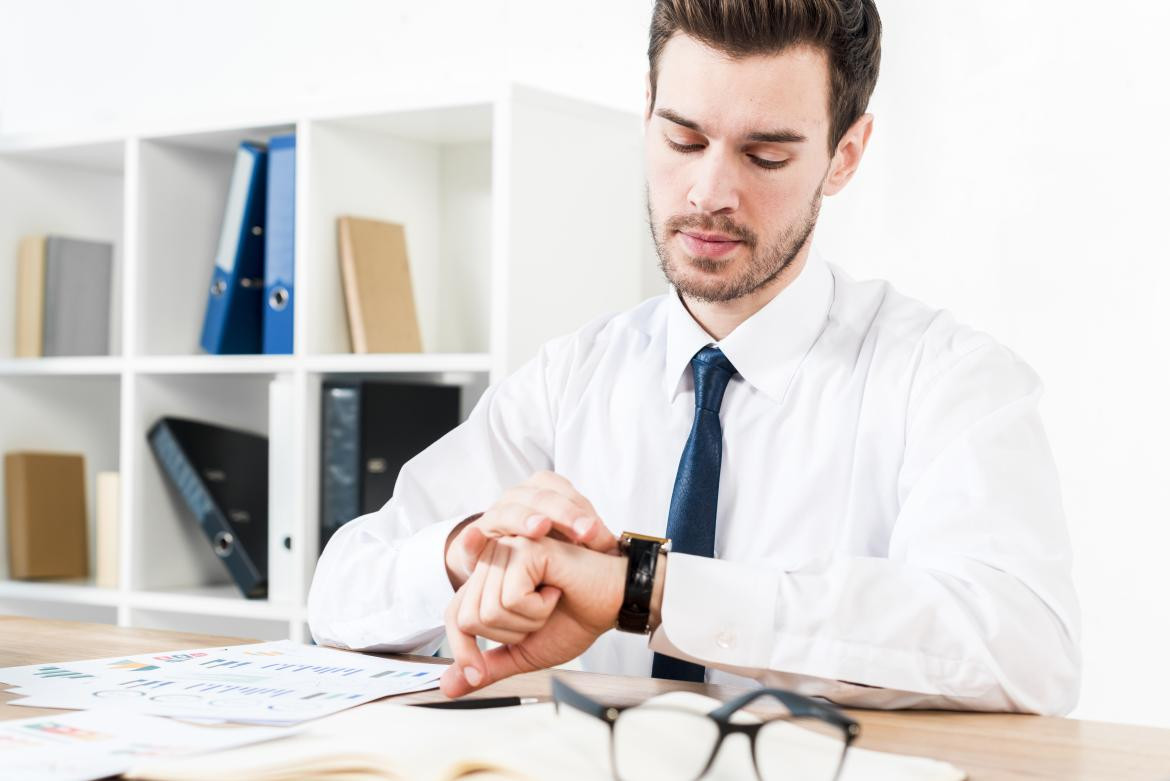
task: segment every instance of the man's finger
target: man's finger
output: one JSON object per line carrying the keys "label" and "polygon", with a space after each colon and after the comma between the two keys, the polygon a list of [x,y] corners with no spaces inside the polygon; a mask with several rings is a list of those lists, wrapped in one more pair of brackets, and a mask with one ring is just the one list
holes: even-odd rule
{"label": "man's finger", "polygon": [[[512,563],[503,574],[500,586],[500,598],[503,606],[514,612],[539,621],[541,625],[546,621],[556,603],[554,598],[550,607],[547,602],[548,597],[538,590],[544,580],[546,563],[542,550],[538,545],[518,541],[514,544],[521,548],[513,556]],[[500,546],[512,547],[507,541]],[[552,589],[558,596],[560,590]],[[545,585],[544,590],[553,588]]]}
{"label": "man's finger", "polygon": [[465,578],[469,578],[484,549],[490,540],[474,522],[463,530],[455,542],[458,554],[457,558],[463,567]]}
{"label": "man's finger", "polygon": [[487,537],[526,536],[532,538],[544,537],[550,529],[558,525],[571,529],[571,521],[567,522],[560,518],[551,516],[535,507],[526,496],[523,501],[503,503],[496,505],[475,524]]}
{"label": "man's finger", "polygon": [[597,512],[589,500],[575,489],[570,481],[562,475],[552,471],[542,471],[534,474],[525,482],[529,485],[538,488],[549,488],[562,494],[579,506],[587,515],[598,516]]}
{"label": "man's finger", "polygon": [[[555,511],[546,513],[554,521],[554,525],[572,542],[576,542],[601,552],[609,552],[616,548],[616,541],[589,500],[577,491],[565,477],[553,471],[535,473],[526,483],[538,496],[529,501],[533,506],[545,511],[541,498],[556,504],[567,501],[572,509],[565,507],[559,516]],[[571,515],[577,510],[582,511],[570,520],[567,525],[558,522]]]}
{"label": "man's finger", "polygon": [[523,500],[517,503],[526,505],[539,514],[549,518],[564,530],[571,530],[579,534],[583,526],[599,520],[591,509],[587,510],[557,490],[547,487],[526,487]]}
{"label": "man's finger", "polygon": [[462,596],[455,619],[460,630],[464,633],[475,636],[479,627],[478,622],[479,606],[490,560],[495,548],[494,541],[484,552],[480,559],[475,565],[471,574],[460,590]]}
{"label": "man's finger", "polygon": [[595,550],[607,552],[616,547],[616,540],[600,518],[582,511],[580,507],[552,490],[530,488],[514,494],[518,501],[498,505],[473,524],[488,537],[520,536],[537,539],[556,532],[566,541],[583,544]]}
{"label": "man's finger", "polygon": [[[489,561],[486,556],[483,560],[488,562],[479,604],[475,630],[480,636],[502,643],[519,643],[531,632],[535,631],[543,625],[543,620],[538,621],[510,611],[502,604],[500,595],[501,583],[510,567],[513,552],[511,546],[498,542],[493,548]],[[470,628],[465,625],[464,630]]]}
{"label": "man's finger", "polygon": [[499,624],[493,624],[484,620],[484,590],[491,571],[493,558],[498,555],[499,542],[491,541],[489,546],[485,548],[471,575],[461,589],[462,597],[455,619],[459,630],[465,634],[474,637],[480,637],[502,643],[520,643],[530,631],[526,626],[522,631],[508,628]]}
{"label": "man's finger", "polygon": [[562,594],[561,588],[545,585],[537,592],[542,602],[542,606],[541,611],[546,619],[551,615],[557,604]]}
{"label": "man's finger", "polygon": [[464,633],[459,627],[456,619],[463,597],[462,588],[452,600],[445,613],[445,623],[448,642],[455,661],[443,674],[440,680],[440,688],[448,697],[458,697],[475,687],[483,683],[486,666],[474,636]]}
{"label": "man's finger", "polygon": [[618,545],[617,539],[608,528],[599,518],[585,531],[577,530],[578,534],[574,541],[593,550],[604,553],[616,552]]}
{"label": "man's finger", "polygon": [[[502,543],[496,545],[486,578],[480,605],[480,620],[487,627],[526,633],[539,630],[545,616],[529,616],[520,611],[513,611],[502,599],[502,586],[509,573],[516,569],[523,569],[520,553],[514,550],[510,544]],[[499,642],[519,642],[523,637],[515,640]],[[537,584],[531,584],[530,589],[535,589]]]}

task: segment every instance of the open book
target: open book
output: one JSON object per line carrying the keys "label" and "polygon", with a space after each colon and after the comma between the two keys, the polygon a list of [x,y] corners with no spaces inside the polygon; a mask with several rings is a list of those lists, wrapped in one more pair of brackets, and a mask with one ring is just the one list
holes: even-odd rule
{"label": "open book", "polygon": [[[244,781],[281,781],[307,778],[336,779],[347,781],[445,781],[473,777],[477,779],[596,781],[611,778],[608,727],[598,719],[558,717],[551,703],[479,710],[440,710],[405,706],[382,700],[317,720],[295,736],[213,754],[148,760],[134,767],[124,778],[163,781]],[[847,781],[960,781],[967,776],[951,765],[924,758],[902,756],[851,748],[840,779]],[[746,741],[726,740],[707,779],[739,779],[755,777]],[[690,692],[670,692],[650,701],[705,712],[721,704],[716,700]]]}

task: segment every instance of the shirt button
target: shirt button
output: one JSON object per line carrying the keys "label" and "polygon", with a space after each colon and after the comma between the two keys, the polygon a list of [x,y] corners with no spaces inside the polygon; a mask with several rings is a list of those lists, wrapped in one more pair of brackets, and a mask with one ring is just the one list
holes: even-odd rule
{"label": "shirt button", "polygon": [[715,639],[718,646],[723,649],[730,649],[734,647],[736,643],[736,637],[735,633],[729,630],[725,630],[718,633]]}

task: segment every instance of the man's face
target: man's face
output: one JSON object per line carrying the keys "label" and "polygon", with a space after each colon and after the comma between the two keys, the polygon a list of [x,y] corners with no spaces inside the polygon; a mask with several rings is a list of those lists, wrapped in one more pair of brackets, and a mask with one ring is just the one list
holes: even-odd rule
{"label": "man's face", "polygon": [[801,47],[780,54],[733,60],[681,33],[668,42],[659,59],[656,100],[646,119],[647,209],[661,268],[671,284],[688,298],[711,302],[730,301],[752,293],[775,279],[808,243],[818,215],[822,190],[829,167],[828,64],[822,51]]}

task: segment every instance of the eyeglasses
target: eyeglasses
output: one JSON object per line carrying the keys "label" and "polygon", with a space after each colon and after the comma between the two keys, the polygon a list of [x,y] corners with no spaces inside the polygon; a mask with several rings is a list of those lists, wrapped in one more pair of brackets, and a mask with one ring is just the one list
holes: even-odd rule
{"label": "eyeglasses", "polygon": [[[552,681],[554,705],[560,716],[562,704],[601,720],[609,727],[610,758],[613,776],[620,781],[696,781],[710,770],[723,742],[729,735],[742,734],[748,738],[753,767],[759,781],[837,781],[847,749],[860,732],[860,724],[833,707],[782,689],[764,688],[748,692],[706,713],[665,704],[644,704],[628,707],[602,705],[555,677]],[[788,711],[779,716],[762,721],[740,711],[762,697],[773,697]]]}

